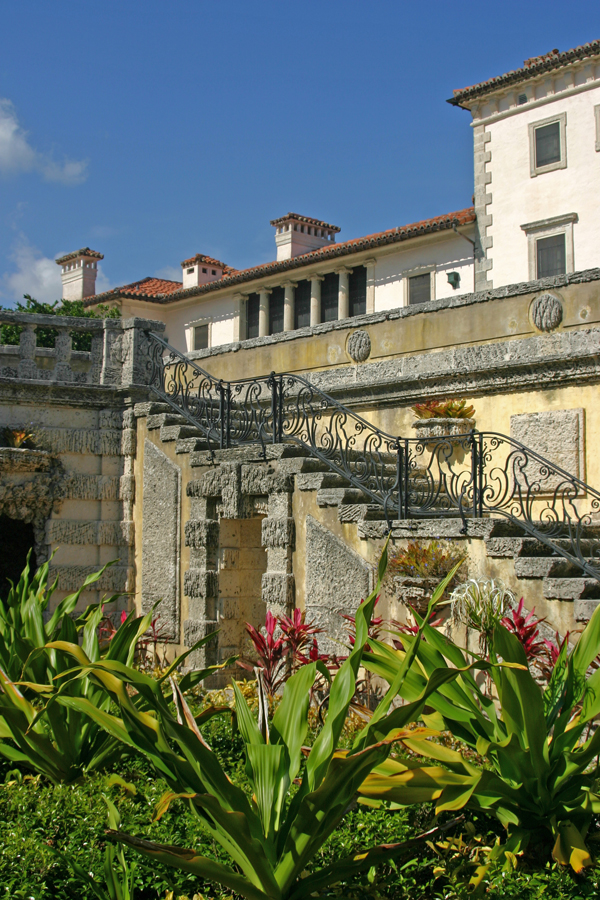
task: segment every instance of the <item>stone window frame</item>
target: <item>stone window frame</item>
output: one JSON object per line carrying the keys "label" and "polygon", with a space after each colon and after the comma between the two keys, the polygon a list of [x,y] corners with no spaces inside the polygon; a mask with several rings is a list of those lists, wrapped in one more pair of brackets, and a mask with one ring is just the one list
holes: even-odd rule
{"label": "stone window frame", "polygon": [[[566,132],[567,116],[566,112],[562,112],[541,120],[530,122],[528,126],[529,136],[530,162],[530,177],[536,177],[542,174],[559,169],[563,169],[567,167],[567,151]],[[552,124],[557,122],[559,123],[560,147],[560,160],[540,167],[536,166],[536,150],[535,133],[538,128]]]}
{"label": "stone window frame", "polygon": [[566,274],[574,273],[574,241],[573,226],[578,220],[578,213],[571,213],[563,215],[552,217],[525,224],[520,226],[527,236],[528,258],[528,281],[537,281],[537,239],[553,236],[561,233],[565,235],[565,266]]}
{"label": "stone window frame", "polygon": [[[414,276],[423,275],[429,273],[433,276],[430,280],[430,302],[436,299],[436,277],[437,267],[436,263],[430,263],[416,266],[402,271],[401,276],[403,284],[403,306],[406,307],[410,306],[410,298],[409,279]],[[427,304],[417,304],[424,307]]]}
{"label": "stone window frame", "polygon": [[213,347],[212,333],[213,325],[213,319],[205,316],[194,320],[188,323],[186,327],[188,348],[188,352],[204,352],[202,351],[195,351],[194,347],[195,343],[195,328],[204,325],[208,325],[208,350]]}
{"label": "stone window frame", "polygon": [[596,136],[595,143],[595,148],[596,152],[600,152],[600,104],[594,107],[595,123],[595,132]]}

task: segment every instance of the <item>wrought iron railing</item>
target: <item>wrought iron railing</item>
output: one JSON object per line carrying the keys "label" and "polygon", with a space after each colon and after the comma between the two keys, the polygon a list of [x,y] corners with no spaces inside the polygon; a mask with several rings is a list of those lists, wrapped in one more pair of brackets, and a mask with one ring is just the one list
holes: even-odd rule
{"label": "wrought iron railing", "polygon": [[496,516],[504,518],[591,577],[600,580],[600,547],[591,515],[600,509],[600,492],[516,440],[500,433],[472,431],[458,436],[405,438],[385,433],[301,376],[287,373],[233,381],[218,380],[156,335],[151,333],[148,382],[157,395],[201,431],[211,451],[258,441],[266,452],[266,444],[295,443],[381,507],[388,525],[395,519],[461,517],[465,535],[468,531],[468,519]]}

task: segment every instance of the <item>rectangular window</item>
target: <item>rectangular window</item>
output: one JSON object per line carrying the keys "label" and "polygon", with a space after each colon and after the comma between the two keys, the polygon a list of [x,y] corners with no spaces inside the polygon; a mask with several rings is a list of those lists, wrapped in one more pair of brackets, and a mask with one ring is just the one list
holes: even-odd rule
{"label": "rectangular window", "polygon": [[269,312],[269,334],[275,334],[283,332],[284,328],[284,302],[285,292],[283,287],[277,287],[272,290],[270,297]]}
{"label": "rectangular window", "polygon": [[324,278],[321,284],[321,322],[323,323],[338,320],[338,314],[339,275],[335,273],[328,273]]}
{"label": "rectangular window", "polygon": [[529,123],[530,165],[530,173],[532,177],[557,169],[566,168],[567,164],[566,129],[566,113],[562,113],[549,118],[535,122]]}
{"label": "rectangular window", "polygon": [[294,325],[295,329],[303,328],[310,326],[310,313],[311,283],[308,279],[298,282],[295,291],[295,320]]}
{"label": "rectangular window", "polygon": [[248,296],[247,303],[247,339],[259,337],[259,312],[260,298],[258,293],[253,293]]}
{"label": "rectangular window", "polygon": [[560,126],[559,122],[554,122],[549,124],[535,129],[535,142],[536,168],[540,168],[560,161],[561,156],[560,139]]}
{"label": "rectangular window", "polygon": [[413,276],[409,278],[409,303],[410,305],[428,302],[431,298],[431,272]]}
{"label": "rectangular window", "polygon": [[566,256],[565,233],[560,233],[549,237],[541,238],[536,241],[537,271],[537,279],[566,274]]}
{"label": "rectangular window", "polygon": [[208,323],[194,327],[194,350],[200,350],[207,349],[209,345],[209,326]]}
{"label": "rectangular window", "polygon": [[363,265],[353,269],[349,277],[349,315],[352,317],[366,314],[367,269]]}

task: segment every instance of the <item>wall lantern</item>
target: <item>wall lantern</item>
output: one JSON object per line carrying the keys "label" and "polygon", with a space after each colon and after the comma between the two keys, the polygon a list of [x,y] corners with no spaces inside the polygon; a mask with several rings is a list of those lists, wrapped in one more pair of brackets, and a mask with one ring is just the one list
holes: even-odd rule
{"label": "wall lantern", "polygon": [[460,283],[460,274],[457,272],[449,272],[447,276],[448,282],[452,287],[455,291],[459,287]]}

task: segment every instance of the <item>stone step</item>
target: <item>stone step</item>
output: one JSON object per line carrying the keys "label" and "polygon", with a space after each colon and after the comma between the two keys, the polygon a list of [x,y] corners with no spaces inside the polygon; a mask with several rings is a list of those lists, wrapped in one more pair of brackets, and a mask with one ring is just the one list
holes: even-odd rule
{"label": "stone step", "polygon": [[563,578],[580,577],[582,573],[580,567],[575,563],[558,556],[540,556],[530,557],[523,556],[515,558],[514,566],[515,574],[518,578],[526,579],[551,578]]}
{"label": "stone step", "polygon": [[546,599],[567,600],[600,599],[600,581],[593,578],[585,577],[557,578],[549,577],[543,579],[542,585],[543,589],[543,595]]}
{"label": "stone step", "polygon": [[176,454],[183,454],[200,451],[205,451],[209,450],[209,445],[205,438],[191,437],[189,438],[181,438],[176,441]]}
{"label": "stone step", "polygon": [[[553,555],[552,549],[542,542],[530,537],[491,537],[486,540],[486,548],[489,557],[549,557]],[[587,538],[583,538],[580,542],[580,550],[586,554],[591,554],[594,548],[598,547],[597,541]],[[558,538],[553,541],[557,546],[568,550],[571,546],[569,539]]]}
{"label": "stone step", "polygon": [[135,404],[134,409],[134,415],[137,417],[146,417],[157,414],[171,411],[172,407],[166,402],[154,401],[146,402]]}
{"label": "stone step", "polygon": [[162,442],[168,442],[186,439],[187,438],[199,438],[203,437],[203,433],[199,429],[187,424],[182,425],[174,424],[169,425],[163,425],[160,430],[160,437]]}
{"label": "stone step", "polygon": [[340,522],[345,523],[356,523],[370,521],[385,521],[385,515],[382,505],[365,502],[357,504],[345,503],[340,504],[338,511],[338,517]]}
{"label": "stone step", "polygon": [[176,413],[169,409],[169,411],[153,413],[147,417],[146,426],[148,430],[154,430],[168,426],[188,424],[185,417]]}

